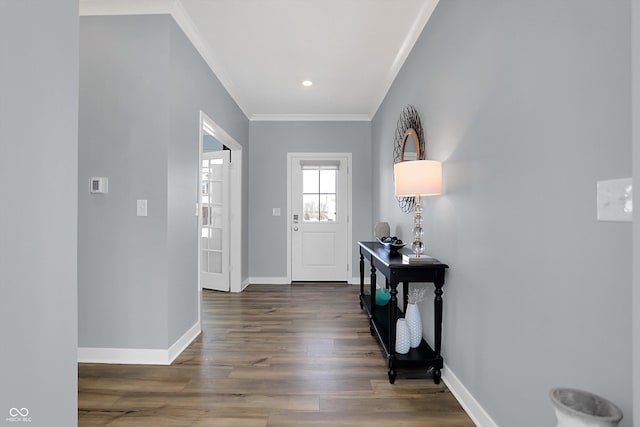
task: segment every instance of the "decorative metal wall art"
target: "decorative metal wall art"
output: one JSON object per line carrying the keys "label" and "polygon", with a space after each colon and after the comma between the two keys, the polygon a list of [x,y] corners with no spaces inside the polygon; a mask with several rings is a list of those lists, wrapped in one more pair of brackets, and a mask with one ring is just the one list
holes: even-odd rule
{"label": "decorative metal wall art", "polygon": [[[394,140],[393,156],[394,164],[406,160],[417,160],[426,159],[424,133],[419,114],[413,105],[409,105],[403,109],[399,118],[397,124]],[[415,197],[397,197],[398,202],[401,209],[404,213],[410,213],[414,211],[415,205]]]}

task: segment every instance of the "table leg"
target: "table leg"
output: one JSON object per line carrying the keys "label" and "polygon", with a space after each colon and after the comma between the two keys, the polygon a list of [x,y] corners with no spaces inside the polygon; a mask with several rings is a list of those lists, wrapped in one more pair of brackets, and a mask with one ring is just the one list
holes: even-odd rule
{"label": "table leg", "polygon": [[398,282],[390,282],[390,293],[391,297],[389,303],[389,316],[388,314],[389,322],[388,326],[389,334],[389,362],[388,360],[389,368],[388,374],[390,383],[394,383],[396,374],[394,365],[396,357],[395,354],[396,330],[397,308],[397,290]]}
{"label": "table leg", "polygon": [[388,366],[389,366],[388,371],[388,376],[390,384],[394,384],[396,377],[396,373],[395,368],[393,365],[393,360],[391,359],[389,359]]}
{"label": "table leg", "polygon": [[371,297],[370,300],[371,305],[370,332],[373,337],[375,333],[373,326],[375,322],[375,314],[376,308],[375,304],[376,290],[376,270],[375,266],[371,263],[370,290],[370,295]]}
{"label": "table leg", "polygon": [[408,282],[403,282],[403,312],[406,314],[408,303]]}
{"label": "table leg", "polygon": [[361,310],[363,309],[364,287],[364,257],[361,252],[360,255],[360,260],[359,264],[360,270],[360,306]]}
{"label": "table leg", "polygon": [[434,283],[435,287],[434,310],[434,335],[435,343],[434,347],[435,357],[433,373],[434,382],[439,385],[441,376],[441,370],[443,366],[443,360],[441,354],[441,344],[442,322],[443,301],[442,299],[444,280],[444,270],[442,274],[438,274],[436,281]]}

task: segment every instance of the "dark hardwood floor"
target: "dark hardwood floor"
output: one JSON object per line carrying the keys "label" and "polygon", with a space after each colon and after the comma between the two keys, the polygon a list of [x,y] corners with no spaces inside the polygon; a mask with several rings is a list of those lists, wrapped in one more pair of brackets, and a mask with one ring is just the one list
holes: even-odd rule
{"label": "dark hardwood floor", "polygon": [[389,384],[385,362],[377,341],[370,334],[366,315],[359,309],[358,286],[338,284],[296,284],[292,285],[251,285],[241,295],[203,291],[202,333],[171,366],[79,364],[79,426],[297,426],[338,426],[469,427],[475,426],[445,386],[434,384],[424,371],[399,371],[395,385]]}

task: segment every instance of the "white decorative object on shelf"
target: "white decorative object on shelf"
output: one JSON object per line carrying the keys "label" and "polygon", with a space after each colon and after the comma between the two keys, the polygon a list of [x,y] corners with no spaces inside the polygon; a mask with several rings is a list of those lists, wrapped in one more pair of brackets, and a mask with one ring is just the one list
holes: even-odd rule
{"label": "white decorative object on shelf", "polygon": [[410,347],[415,348],[419,346],[421,342],[422,338],[422,323],[419,310],[417,304],[408,303],[407,310],[405,317],[409,329],[410,337]]}
{"label": "white decorative object on shelf", "polygon": [[557,427],[617,427],[623,416],[622,411],[614,404],[606,399],[591,393],[581,390],[565,388],[555,388],[550,391],[549,395],[553,405],[557,420]]}
{"label": "white decorative object on shelf", "polygon": [[424,288],[412,288],[408,294],[408,304],[405,316],[406,321],[408,325],[410,334],[410,347],[415,348],[420,345],[422,338],[422,322],[418,306],[417,304],[423,300],[426,289]]}
{"label": "white decorative object on shelf", "polygon": [[405,354],[409,352],[410,348],[410,334],[406,319],[401,318],[397,320],[396,327],[396,338],[395,349],[396,353],[401,354]]}

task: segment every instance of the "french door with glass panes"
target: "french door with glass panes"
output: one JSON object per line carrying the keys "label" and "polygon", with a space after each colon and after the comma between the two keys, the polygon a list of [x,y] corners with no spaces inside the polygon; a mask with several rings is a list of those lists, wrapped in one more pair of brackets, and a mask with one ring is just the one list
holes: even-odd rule
{"label": "french door with glass panes", "polygon": [[199,216],[201,241],[200,266],[201,286],[208,289],[224,291],[230,291],[229,258],[229,174],[230,150],[205,152],[202,156],[201,173],[200,203],[201,211]]}
{"label": "french door with glass panes", "polygon": [[292,157],[290,167],[291,191],[291,281],[348,281],[348,241],[347,237],[348,223],[348,187],[347,183],[348,171],[348,163],[346,158],[316,158]]}

